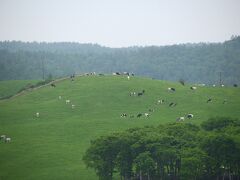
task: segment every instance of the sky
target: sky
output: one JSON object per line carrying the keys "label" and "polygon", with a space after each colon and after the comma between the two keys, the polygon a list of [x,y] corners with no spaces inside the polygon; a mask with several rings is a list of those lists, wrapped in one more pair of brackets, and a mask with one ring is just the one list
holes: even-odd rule
{"label": "sky", "polygon": [[11,40],[47,42],[65,42],[96,43],[104,46],[113,47],[143,46],[156,45],[167,45],[187,43],[210,42],[222,42],[230,39],[232,35],[240,35],[240,0],[0,0],[0,41]]}

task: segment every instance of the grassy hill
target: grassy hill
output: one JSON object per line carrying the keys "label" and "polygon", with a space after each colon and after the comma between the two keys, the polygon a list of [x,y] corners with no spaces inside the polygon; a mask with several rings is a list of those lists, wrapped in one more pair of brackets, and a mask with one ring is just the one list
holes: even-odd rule
{"label": "grassy hill", "polygon": [[[115,131],[119,131],[132,127],[150,125],[157,125],[161,123],[175,122],[177,117],[183,116],[189,113],[194,114],[194,119],[184,121],[198,124],[210,117],[219,116],[227,116],[235,118],[240,118],[240,92],[239,88],[227,87],[197,87],[196,91],[189,90],[190,85],[183,86],[178,83],[161,81],[144,78],[134,77],[129,80],[124,76],[86,76],[77,78],[72,83],[69,79],[55,84],[56,88],[48,86],[11,99],[0,101],[0,134],[4,134],[8,135],[12,138],[12,142],[7,144],[0,141],[0,179],[22,179],[26,180],[39,179],[78,179],[85,180],[98,179],[93,170],[86,168],[82,161],[82,156],[89,145],[91,140],[101,135],[108,134]],[[148,112],[149,109],[154,109],[149,118],[142,117],[137,119],[136,114]],[[132,96],[128,96],[131,91],[139,92],[145,89],[145,93],[142,97]],[[122,113],[136,116],[133,118],[120,118]],[[70,102],[76,106],[73,110],[70,105],[65,103],[66,98],[72,101]],[[176,87],[176,93],[168,92],[167,87]],[[164,99],[165,103],[160,105],[156,104],[158,99]],[[170,102],[178,103],[175,107],[168,107]],[[210,103],[205,103],[209,97],[214,100]],[[40,112],[40,117],[36,118],[35,113]],[[61,100],[57,99],[59,95],[63,96]],[[224,98],[228,102],[223,104]]]}
{"label": "grassy hill", "polygon": [[9,97],[15,94],[21,90],[26,87],[30,87],[28,86],[33,85],[40,81],[38,80],[11,80],[7,81],[0,81],[0,99],[2,99],[8,97]]}

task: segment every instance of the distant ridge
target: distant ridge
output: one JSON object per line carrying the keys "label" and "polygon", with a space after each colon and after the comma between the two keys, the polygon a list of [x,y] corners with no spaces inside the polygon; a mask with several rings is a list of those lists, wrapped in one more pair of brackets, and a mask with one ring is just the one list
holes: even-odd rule
{"label": "distant ridge", "polygon": [[76,73],[94,72],[101,73],[109,73],[121,71],[133,72],[138,75],[152,77],[158,79],[178,81],[179,79],[183,79],[188,82],[196,82],[210,84],[216,84],[220,82],[220,72],[221,74],[221,81],[225,84],[229,84],[240,83],[240,36],[235,36],[230,40],[220,43],[204,43],[184,44],[165,46],[152,46],[140,47],[136,46],[125,48],[110,48],[101,46],[97,44],[84,44],[72,42],[60,42],[52,43],[40,42],[42,43],[34,42],[8,41],[0,42],[0,80],[21,79],[39,79],[43,77],[43,71],[45,76],[61,77]]}

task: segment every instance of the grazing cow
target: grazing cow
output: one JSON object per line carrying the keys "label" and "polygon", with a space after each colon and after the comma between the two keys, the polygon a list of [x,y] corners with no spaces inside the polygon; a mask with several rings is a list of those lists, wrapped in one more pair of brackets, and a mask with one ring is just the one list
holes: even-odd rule
{"label": "grazing cow", "polygon": [[63,98],[60,96],[57,98],[60,100]]}
{"label": "grazing cow", "polygon": [[75,105],[73,104],[71,106],[73,110],[75,107]]}
{"label": "grazing cow", "polygon": [[75,75],[74,74],[70,76],[72,82],[73,80],[74,82]]}
{"label": "grazing cow", "polygon": [[175,120],[177,121],[184,121],[186,119],[184,117],[180,117]]}
{"label": "grazing cow", "polygon": [[6,137],[5,139],[5,143],[8,143],[12,140],[11,139],[10,137]]}
{"label": "grazing cow", "polygon": [[194,86],[193,86],[189,88],[192,90],[196,90],[198,88]]}
{"label": "grazing cow", "polygon": [[70,102],[70,100],[66,100],[66,104],[69,104]]}
{"label": "grazing cow", "polygon": [[55,87],[57,86],[53,83],[51,83],[52,88],[53,87]]}
{"label": "grazing cow", "polygon": [[233,84],[233,87],[238,87],[238,85],[237,84]]}
{"label": "grazing cow", "polygon": [[178,104],[176,103],[174,103],[172,101],[169,105],[169,107],[174,107]]}
{"label": "grazing cow", "polygon": [[40,115],[40,113],[38,111],[36,114],[37,119]]}
{"label": "grazing cow", "polygon": [[135,96],[136,94],[136,92],[130,92],[130,96]]}
{"label": "grazing cow", "polygon": [[163,104],[164,102],[164,100],[162,99],[160,99],[156,102],[159,104]]}
{"label": "grazing cow", "polygon": [[169,86],[168,91],[175,92],[177,90],[174,88],[170,87]]}
{"label": "grazing cow", "polygon": [[169,105],[169,107],[173,106],[174,104],[172,101]]}
{"label": "grazing cow", "polygon": [[127,115],[128,114],[125,113],[121,114],[121,117],[127,117]]}
{"label": "grazing cow", "polygon": [[189,119],[193,118],[193,114],[187,114],[187,118]]}
{"label": "grazing cow", "polygon": [[6,135],[2,135],[0,136],[0,140],[1,140],[5,141],[6,137]]}
{"label": "grazing cow", "polygon": [[144,113],[145,117],[149,117],[149,113]]}
{"label": "grazing cow", "polygon": [[207,103],[212,102],[212,98],[209,98],[207,101]]}
{"label": "grazing cow", "polygon": [[137,118],[140,118],[142,115],[142,113],[139,113],[137,116]]}

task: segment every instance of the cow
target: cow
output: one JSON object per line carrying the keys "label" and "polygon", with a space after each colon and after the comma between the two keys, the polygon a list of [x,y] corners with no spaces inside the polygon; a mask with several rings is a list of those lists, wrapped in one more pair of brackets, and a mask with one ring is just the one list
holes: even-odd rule
{"label": "cow", "polygon": [[142,90],[142,92],[138,92],[138,94],[136,95],[141,96],[145,93],[145,90]]}
{"label": "cow", "polygon": [[125,113],[121,114],[121,117],[127,117],[127,115],[128,114]]}
{"label": "cow", "polygon": [[170,87],[169,86],[168,91],[175,92],[177,90],[174,88]]}
{"label": "cow", "polygon": [[161,99],[156,102],[159,104],[163,104],[165,102],[163,101],[165,100]]}
{"label": "cow", "polygon": [[174,103],[172,101],[169,105],[169,107],[174,107],[178,104],[176,103]]}
{"label": "cow", "polygon": [[198,88],[194,86],[193,86],[189,88],[192,90],[196,90]]}
{"label": "cow", "polygon": [[184,117],[180,117],[175,120],[177,121],[184,121],[186,119]]}
{"label": "cow", "polygon": [[5,141],[6,137],[6,135],[2,135],[0,136],[0,140],[1,140]]}
{"label": "cow", "polygon": [[5,139],[5,143],[7,143],[11,141],[11,138],[10,137],[6,137]]}
{"label": "cow", "polygon": [[149,113],[144,113],[145,117],[149,117]]}
{"label": "cow", "polygon": [[189,119],[193,118],[193,114],[187,114],[186,118],[187,117]]}
{"label": "cow", "polygon": [[207,103],[212,102],[212,98],[209,98],[207,101]]}
{"label": "cow", "polygon": [[233,84],[233,87],[238,87],[238,85],[237,84]]}
{"label": "cow", "polygon": [[70,102],[70,100],[66,100],[66,104],[69,104]]}
{"label": "cow", "polygon": [[142,115],[142,113],[139,113],[137,116],[137,118],[140,118]]}
{"label": "cow", "polygon": [[130,96],[135,96],[136,94],[136,92],[130,92]]}

